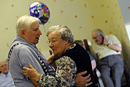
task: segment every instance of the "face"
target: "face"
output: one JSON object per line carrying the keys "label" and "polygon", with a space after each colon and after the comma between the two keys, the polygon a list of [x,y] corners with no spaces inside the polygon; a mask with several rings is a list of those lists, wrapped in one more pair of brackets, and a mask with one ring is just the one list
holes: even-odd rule
{"label": "face", "polygon": [[0,70],[3,74],[7,74],[9,69],[8,65],[4,62],[0,62]]}
{"label": "face", "polygon": [[69,42],[61,39],[61,35],[56,31],[52,32],[48,35],[49,44],[49,46],[53,51],[54,55],[58,56],[59,58],[63,53],[64,51],[65,53],[66,47],[66,43],[67,43]]}
{"label": "face", "polygon": [[93,32],[92,33],[92,37],[95,42],[99,45],[101,45],[103,41],[103,36],[101,34],[99,35],[95,32],[97,31]]}
{"label": "face", "polygon": [[24,39],[31,43],[36,44],[39,42],[40,35],[42,35],[42,33],[40,29],[39,28],[39,22],[37,20],[35,23],[34,21],[31,25],[29,30],[25,31],[24,32]]}

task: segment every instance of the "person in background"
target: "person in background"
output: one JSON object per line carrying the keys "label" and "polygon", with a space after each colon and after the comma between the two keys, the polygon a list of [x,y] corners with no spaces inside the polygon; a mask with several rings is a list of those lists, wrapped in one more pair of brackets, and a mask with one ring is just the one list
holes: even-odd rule
{"label": "person in background", "polygon": [[[96,62],[92,55],[91,55],[89,51],[87,51],[89,55],[91,62],[93,72],[96,67]],[[75,40],[74,43],[76,43],[80,45],[84,48],[83,42],[80,40]]]}
{"label": "person in background", "polygon": [[[101,76],[105,87],[121,87],[121,79],[124,69],[124,63],[122,58],[121,57],[121,53],[122,49],[120,41],[118,40],[116,36],[112,35],[104,35],[104,34],[101,29],[95,29],[92,33],[92,37],[95,42],[92,47],[95,54],[96,55],[98,56],[99,60],[99,68],[101,72]],[[112,75],[112,80],[111,78]]]}
{"label": "person in background", "polygon": [[[100,72],[97,68],[96,62],[94,57],[91,55],[89,51],[87,51],[90,57],[92,68],[94,74],[95,80],[95,82],[98,82],[95,84],[99,86],[97,87],[104,87],[101,77],[101,73]],[[84,44],[83,44],[82,40],[75,40],[74,43],[76,43],[80,45],[84,48]]]}
{"label": "person in background", "polygon": [[[92,73],[91,62],[89,56],[86,50],[83,48],[78,44],[73,43],[73,35],[69,28],[67,26],[63,25],[57,25],[55,26],[51,26],[48,31],[47,34],[47,35],[49,42],[49,46],[53,51],[54,57],[50,57],[53,58],[52,61],[53,62],[59,58],[57,66],[56,75],[60,73],[61,76],[65,76],[63,77],[64,79],[68,78],[71,80],[71,79],[76,82],[75,84],[75,86],[79,86],[76,84],[81,84],[79,80],[75,80],[75,78],[69,78],[72,77],[72,75],[71,74],[67,74],[71,69],[72,68],[68,68],[67,69],[68,65],[72,67],[76,64],[76,69],[78,70],[73,72],[77,74],[84,71],[87,71],[87,74],[83,75],[86,76],[90,74],[91,79],[90,80],[87,84],[82,85],[81,87],[85,86],[92,87],[96,87],[94,83],[93,72]],[[45,77],[43,74],[39,74],[31,65],[30,68],[23,67],[23,73],[28,77],[31,79],[38,80],[39,84],[41,84],[42,87],[44,83]],[[70,85],[70,87],[74,86],[74,85]],[[39,76],[39,80],[38,78]]]}
{"label": "person in background", "polygon": [[0,76],[0,87],[15,87],[13,80],[11,76],[9,68],[8,63],[7,61],[0,61],[0,73],[1,71]]}
{"label": "person in background", "polygon": [[[63,85],[67,87],[69,85],[68,82],[63,79],[62,76],[61,76],[57,74],[57,77],[55,74],[56,71],[55,70],[48,62],[41,52],[40,52],[36,46],[36,44],[38,44],[40,37],[42,34],[41,30],[39,28],[39,24],[40,20],[38,18],[30,16],[24,15],[19,18],[16,24],[16,31],[17,35],[10,46],[8,56],[9,62],[9,66],[12,77],[14,81],[14,84],[18,87],[40,87],[40,86],[36,80],[33,80],[26,77],[25,76],[23,73],[23,67],[29,67],[29,63],[37,70],[40,75],[41,73],[44,78],[44,84],[41,84],[47,87],[51,85],[54,86],[58,86],[62,87]],[[81,83],[86,83],[86,81],[87,75],[86,77],[82,77],[82,74],[86,74],[86,72],[82,72],[84,73],[79,73],[76,77],[77,79],[82,78]],[[75,64],[73,63],[72,62],[73,66],[71,67],[64,67],[67,68],[71,68],[69,72],[74,72],[75,70]],[[72,78],[75,78],[75,73],[71,73]],[[72,83],[71,83],[72,85],[74,81],[72,80],[71,79]],[[41,76],[42,75],[38,76],[41,77]]]}

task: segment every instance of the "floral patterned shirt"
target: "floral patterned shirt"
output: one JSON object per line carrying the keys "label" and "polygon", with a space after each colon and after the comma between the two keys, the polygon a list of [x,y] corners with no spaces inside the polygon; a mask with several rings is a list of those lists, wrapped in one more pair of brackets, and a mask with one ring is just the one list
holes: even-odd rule
{"label": "floral patterned shirt", "polygon": [[75,63],[71,58],[67,56],[64,56],[60,58],[57,64],[56,75],[55,76],[47,75],[43,74],[42,78],[40,79],[39,79],[38,83],[43,87],[70,87],[74,86],[75,82],[77,68]]}

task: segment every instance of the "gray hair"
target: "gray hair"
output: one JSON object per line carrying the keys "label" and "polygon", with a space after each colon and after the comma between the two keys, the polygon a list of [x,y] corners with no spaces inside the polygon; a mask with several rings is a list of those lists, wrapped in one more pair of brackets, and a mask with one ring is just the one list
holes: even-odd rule
{"label": "gray hair", "polygon": [[20,31],[21,29],[28,30],[33,22],[37,21],[41,22],[40,21],[38,18],[26,15],[22,16],[18,19],[18,20],[16,24],[16,31],[17,35],[20,35]]}
{"label": "gray hair", "polygon": [[61,39],[69,42],[69,43],[73,43],[74,37],[71,31],[67,26],[63,25],[54,25],[56,26],[51,26],[48,31],[47,33],[47,37],[51,32],[56,31],[58,31],[60,33],[61,37]]}
{"label": "gray hair", "polygon": [[8,59],[4,60],[0,60],[0,66],[2,62],[6,62],[4,63],[8,64]]}
{"label": "gray hair", "polygon": [[97,29],[93,30],[96,31],[97,35],[101,35],[100,34],[104,35],[104,34],[101,29]]}
{"label": "gray hair", "polygon": [[83,46],[83,44],[82,40],[75,40],[74,43],[76,43],[80,44],[80,42]]}

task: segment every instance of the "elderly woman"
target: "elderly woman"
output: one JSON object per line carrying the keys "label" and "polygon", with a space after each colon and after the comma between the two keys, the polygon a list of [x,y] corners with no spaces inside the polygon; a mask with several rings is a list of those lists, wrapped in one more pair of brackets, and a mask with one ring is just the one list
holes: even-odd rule
{"label": "elderly woman", "polygon": [[[57,64],[56,75],[54,76],[60,76],[66,81],[67,81],[70,87],[74,86],[75,80],[76,82],[75,78],[76,74],[80,72],[87,71],[87,74],[83,75],[86,76],[90,74],[91,79],[91,83],[86,84],[86,86],[89,85],[89,87],[96,87],[94,83],[93,75],[91,66],[91,62],[88,54],[85,50],[84,48],[77,44],[73,44],[73,37],[72,33],[68,27],[63,25],[58,25],[50,27],[47,33],[47,35],[49,42],[49,46],[53,51],[54,57],[52,57],[48,58],[48,62],[49,60],[53,60],[50,63],[57,59],[59,59]],[[45,76],[40,74],[30,65],[29,65],[31,69],[24,67],[23,66],[23,71],[25,75],[26,76],[30,78],[30,79],[37,80],[41,86],[45,86],[43,85],[46,79],[44,79]],[[55,79],[58,81],[61,81],[60,78]],[[61,86],[63,87],[65,85]],[[52,80],[51,78],[50,80]]]}

